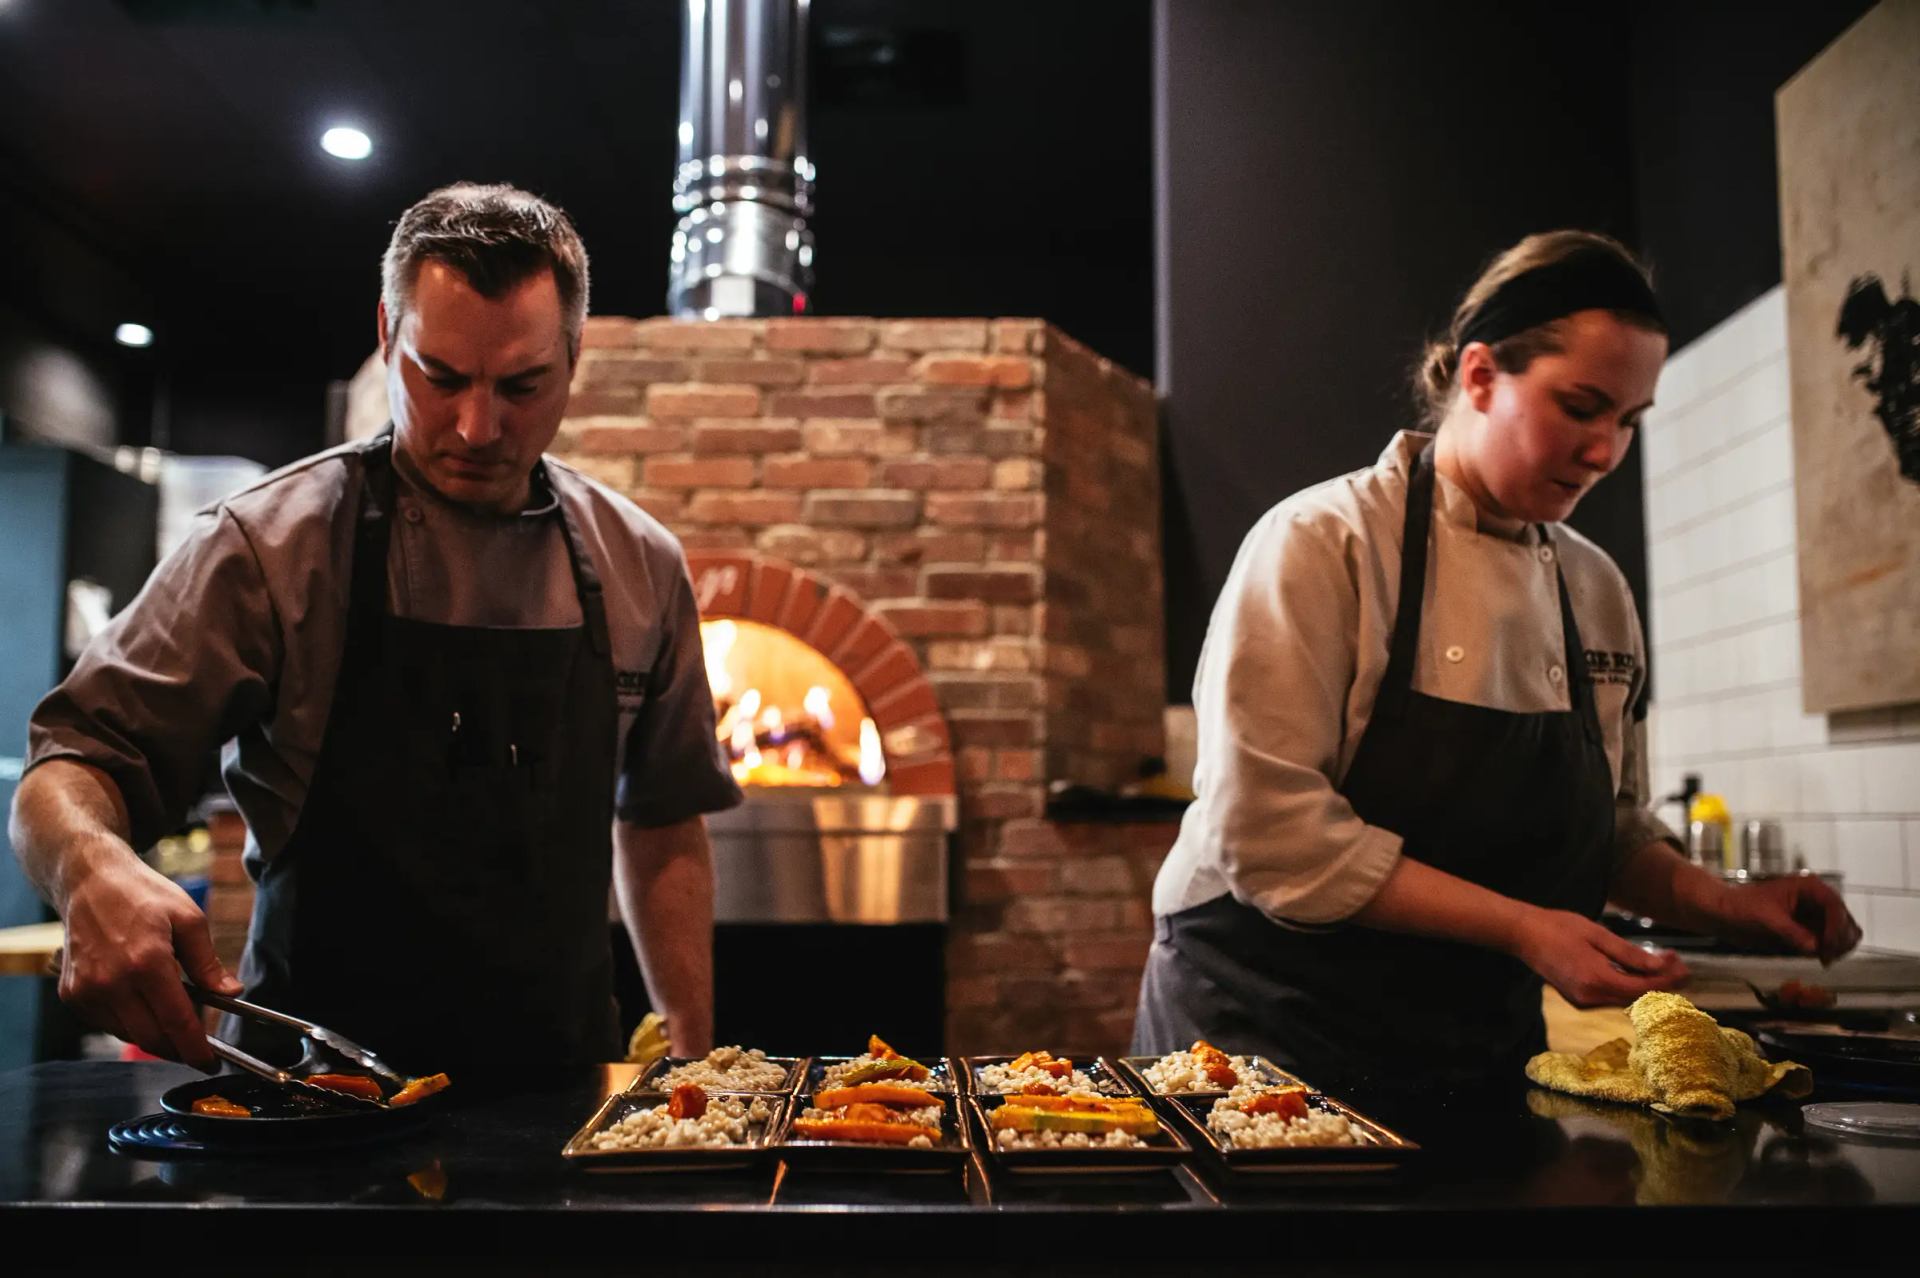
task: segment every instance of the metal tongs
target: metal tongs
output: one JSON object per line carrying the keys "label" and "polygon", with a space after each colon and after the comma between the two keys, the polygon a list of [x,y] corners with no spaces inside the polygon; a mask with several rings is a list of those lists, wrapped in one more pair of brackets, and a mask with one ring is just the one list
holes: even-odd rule
{"label": "metal tongs", "polygon": [[[283,1026],[299,1033],[303,1040],[304,1054],[296,1068],[305,1068],[310,1074],[315,1066],[323,1064],[328,1053],[352,1063],[401,1088],[409,1081],[373,1053],[347,1038],[318,1024],[249,1002],[207,990],[187,980],[185,990],[195,1001],[242,1017]],[[385,1097],[379,1101],[310,1084],[302,1075],[267,1063],[245,1051],[209,1034],[206,1041],[215,1054],[248,1072],[296,1092],[317,1096],[332,1102],[381,1109],[391,1108]]]}

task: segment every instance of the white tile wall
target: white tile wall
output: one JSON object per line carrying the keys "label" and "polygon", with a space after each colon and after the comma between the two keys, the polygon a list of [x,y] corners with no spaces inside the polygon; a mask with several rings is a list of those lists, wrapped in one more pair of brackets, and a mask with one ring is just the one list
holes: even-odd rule
{"label": "white tile wall", "polygon": [[1639,445],[1646,486],[1650,589],[1649,634],[1658,701],[1648,723],[1655,795],[1675,792],[1685,771],[1700,774],[1707,789],[1725,796],[1736,818],[1773,817],[1782,820],[1790,847],[1810,868],[1843,872],[1847,899],[1873,947],[1920,954],[1920,705],[1821,716],[1802,712],[1793,470],[1784,291],[1776,287],[1670,359]]}

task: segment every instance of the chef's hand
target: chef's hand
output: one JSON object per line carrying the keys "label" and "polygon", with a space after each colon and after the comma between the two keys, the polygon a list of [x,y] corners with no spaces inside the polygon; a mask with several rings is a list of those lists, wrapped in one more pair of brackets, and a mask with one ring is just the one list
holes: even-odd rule
{"label": "chef's hand", "polygon": [[1686,965],[1671,951],[1652,953],[1621,938],[1594,921],[1573,912],[1541,909],[1532,911],[1522,923],[1512,953],[1576,1007],[1624,1006],[1648,991],[1670,989],[1688,977]]}
{"label": "chef's hand", "polygon": [[1824,966],[1849,953],[1861,940],[1863,934],[1839,895],[1827,883],[1812,875],[1795,875],[1724,887],[1710,908],[1715,931],[1725,939],[1766,947],[1782,947],[1802,955],[1817,956]]}
{"label": "chef's hand", "polygon": [[133,857],[106,858],[73,888],[66,903],[66,940],[59,978],[59,997],[87,1021],[157,1056],[182,1061],[209,1073],[217,1068],[197,1008],[184,992],[181,973],[206,989],[237,996],[242,988],[215,957],[206,918],[183,889]]}

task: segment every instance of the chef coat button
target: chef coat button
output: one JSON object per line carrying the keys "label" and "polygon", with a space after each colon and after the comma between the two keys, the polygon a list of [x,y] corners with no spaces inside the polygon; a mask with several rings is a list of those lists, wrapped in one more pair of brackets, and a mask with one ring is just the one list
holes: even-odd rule
{"label": "chef coat button", "polygon": [[1565,675],[1563,669],[1560,665],[1556,664],[1550,666],[1547,673],[1550,681],[1556,684],[1560,683]]}
{"label": "chef coat button", "polygon": [[1447,648],[1444,654],[1447,661],[1455,663],[1461,662],[1464,658],[1464,649],[1458,645],[1452,645]]}
{"label": "chef coat button", "polygon": [[1554,557],[1554,551],[1551,546],[1543,545],[1540,549],[1539,554],[1540,560],[1544,563],[1549,563],[1553,561]]}
{"label": "chef coat button", "polygon": [[405,517],[410,523],[419,524],[423,518],[423,514],[421,510],[418,506],[409,505],[404,508]]}

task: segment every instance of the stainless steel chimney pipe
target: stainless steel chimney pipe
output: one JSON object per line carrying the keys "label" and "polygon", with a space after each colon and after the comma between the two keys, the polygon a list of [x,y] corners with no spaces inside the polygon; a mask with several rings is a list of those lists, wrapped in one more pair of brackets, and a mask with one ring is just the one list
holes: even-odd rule
{"label": "stainless steel chimney pipe", "polygon": [[688,0],[682,52],[681,107],[673,206],[682,215],[672,241],[668,313],[702,317],[787,315],[807,312],[812,285],[813,239],[806,220],[812,213],[813,168],[806,154],[805,70],[809,0]]}

